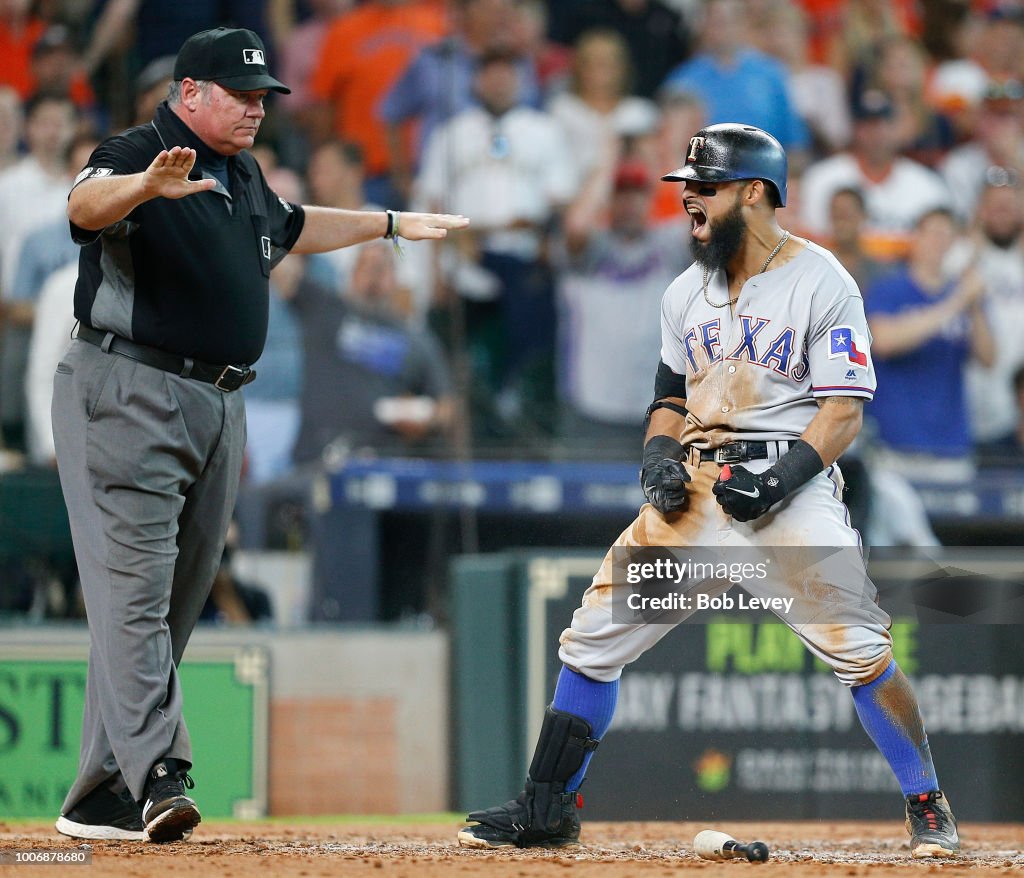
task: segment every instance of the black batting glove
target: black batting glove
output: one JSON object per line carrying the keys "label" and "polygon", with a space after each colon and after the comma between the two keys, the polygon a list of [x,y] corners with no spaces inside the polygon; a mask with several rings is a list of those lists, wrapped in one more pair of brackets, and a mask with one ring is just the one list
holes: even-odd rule
{"label": "black batting glove", "polygon": [[712,490],[719,505],[736,521],[746,522],[757,518],[786,496],[786,491],[780,479],[771,468],[760,474],[754,474],[742,466],[731,467],[727,465],[722,468],[719,478],[714,484]]}
{"label": "black batting glove", "polygon": [[645,495],[649,503],[663,514],[678,512],[685,508],[688,501],[686,483],[692,479],[681,462],[685,449],[679,442],[667,436],[659,435],[651,438],[645,445],[640,480]]}

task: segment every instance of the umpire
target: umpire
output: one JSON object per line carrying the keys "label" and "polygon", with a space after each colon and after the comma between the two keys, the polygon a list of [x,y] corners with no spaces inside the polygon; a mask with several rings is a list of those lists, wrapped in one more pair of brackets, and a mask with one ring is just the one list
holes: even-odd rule
{"label": "umpire", "polygon": [[263,100],[269,91],[290,91],[269,74],[264,46],[252,31],[218,28],[189,37],[177,56],[172,87],[151,121],[102,142],[76,180],[68,203],[71,235],[82,246],[74,312],[80,326],[54,377],[53,425],[60,476],[68,511],[92,636],[79,770],[55,827],[72,838],[171,841],[186,838],[202,818],[184,788],[191,787],[192,750],[182,711],[183,697],[176,668],[212,585],[237,493],[246,435],[241,388],[255,377],[267,330],[270,271],[287,252],[318,253],[382,237],[439,238],[468,224],[464,217],[408,213],[347,211],[287,203],[271,191],[249,150],[264,116]]}

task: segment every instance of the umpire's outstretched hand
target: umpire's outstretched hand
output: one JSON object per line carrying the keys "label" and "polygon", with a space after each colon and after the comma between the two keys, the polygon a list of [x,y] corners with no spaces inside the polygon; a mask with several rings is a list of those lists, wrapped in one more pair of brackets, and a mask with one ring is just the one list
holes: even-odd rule
{"label": "umpire's outstretched hand", "polygon": [[176,146],[169,150],[162,150],[143,174],[143,189],[147,198],[160,197],[172,199],[179,199],[192,194],[209,190],[215,187],[216,181],[212,179],[191,180],[187,177],[195,165],[197,154],[193,148]]}
{"label": "umpire's outstretched hand", "polygon": [[396,236],[408,240],[440,239],[445,238],[449,230],[459,230],[467,227],[470,221],[467,217],[458,215],[416,213],[402,211],[399,215],[398,225],[396,231]]}

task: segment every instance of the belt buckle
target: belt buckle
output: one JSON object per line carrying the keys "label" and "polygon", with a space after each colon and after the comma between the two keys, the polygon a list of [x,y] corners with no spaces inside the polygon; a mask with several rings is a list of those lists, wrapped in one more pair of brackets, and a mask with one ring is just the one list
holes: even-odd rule
{"label": "belt buckle", "polygon": [[746,449],[746,443],[742,441],[735,441],[718,447],[714,451],[714,459],[716,463],[721,465],[728,464],[741,463],[747,460]]}
{"label": "belt buckle", "polygon": [[223,392],[232,392],[242,387],[250,369],[232,365],[226,365],[223,370],[214,383],[215,388]]}

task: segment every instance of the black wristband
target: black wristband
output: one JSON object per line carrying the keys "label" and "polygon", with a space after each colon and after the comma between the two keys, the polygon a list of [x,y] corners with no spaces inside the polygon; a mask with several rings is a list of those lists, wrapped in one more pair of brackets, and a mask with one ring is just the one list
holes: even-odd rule
{"label": "black wristband", "polygon": [[395,211],[386,208],[385,212],[387,221],[387,227],[384,235],[384,239],[393,239],[395,228]]}
{"label": "black wristband", "polygon": [[664,435],[656,435],[647,441],[644,447],[643,456],[643,466],[646,467],[655,463],[659,463],[663,460],[668,459],[679,461],[683,458],[684,446],[676,440]]}
{"label": "black wristband", "polygon": [[[810,480],[824,469],[824,463],[815,448],[801,438],[792,443],[787,451],[774,465],[764,472],[763,479],[773,497],[773,502],[777,502]],[[773,477],[777,484],[772,484]]]}

